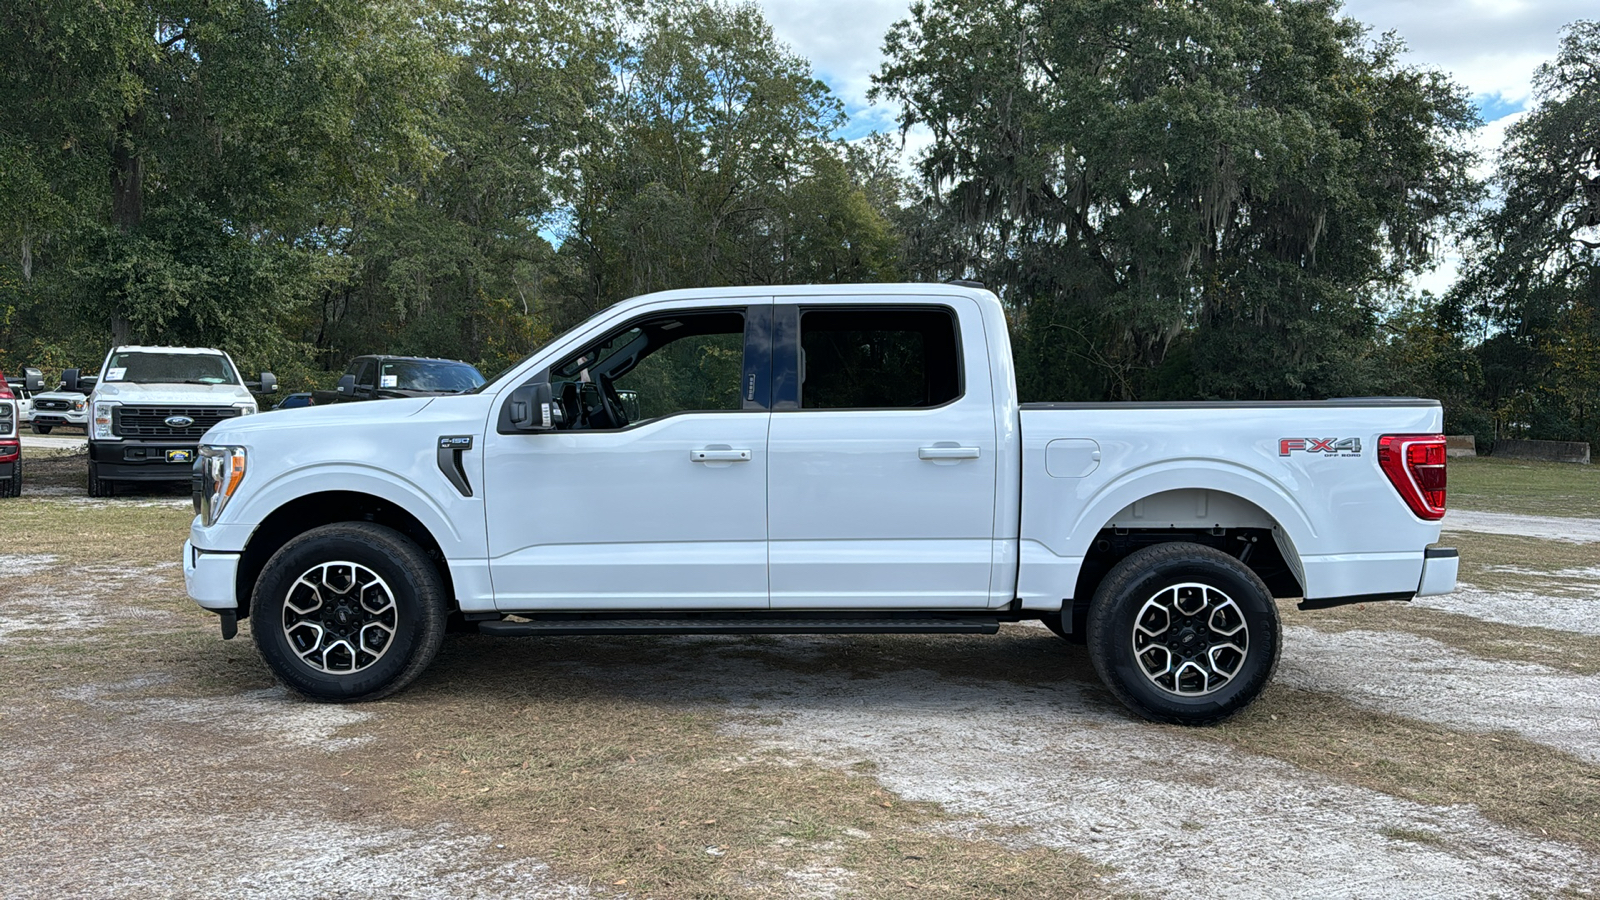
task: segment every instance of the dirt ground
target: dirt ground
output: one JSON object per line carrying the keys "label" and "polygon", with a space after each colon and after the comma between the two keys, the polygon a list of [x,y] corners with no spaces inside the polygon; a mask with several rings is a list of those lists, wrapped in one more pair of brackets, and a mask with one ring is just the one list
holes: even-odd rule
{"label": "dirt ground", "polygon": [[344,707],[305,703],[275,686],[245,634],[228,643],[184,595],[177,555],[191,514],[180,488],[92,502],[81,494],[83,457],[34,452],[26,495],[0,505],[0,897],[665,897],[1597,897],[1600,882],[1600,545],[1571,538],[1600,531],[1595,518],[1532,522],[1487,508],[1452,520],[1444,542],[1463,546],[1465,590],[1452,598],[1304,613],[1284,603],[1285,643],[1278,678],[1255,707],[1216,729],[1171,729],[1132,718],[1097,682],[1083,652],[1036,626],[1006,626],[998,637],[492,638],[453,636],[418,684],[387,702]]}

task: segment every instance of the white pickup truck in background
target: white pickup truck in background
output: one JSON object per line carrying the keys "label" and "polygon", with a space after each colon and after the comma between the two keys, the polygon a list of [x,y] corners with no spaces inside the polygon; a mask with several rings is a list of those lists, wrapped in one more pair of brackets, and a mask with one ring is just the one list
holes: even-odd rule
{"label": "white pickup truck in background", "polygon": [[1298,403],[1019,404],[1003,308],[989,291],[954,284],[715,288],[640,296],[602,311],[470,394],[302,409],[219,422],[204,436],[196,478],[197,513],[183,557],[189,595],[221,617],[225,638],[246,615],[265,660],[286,684],[314,699],[352,701],[384,697],[411,682],[434,657],[448,624],[498,635],[713,633],[996,632],[1000,623],[1037,619],[1069,639],[1085,641],[1099,676],[1130,708],[1151,719],[1189,724],[1215,723],[1248,705],[1273,675],[1280,649],[1279,597],[1313,607],[1453,591],[1457,553],[1436,547],[1446,498],[1441,406],[1432,400],[1361,399]]}
{"label": "white pickup truck in background", "polygon": [[245,382],[230,356],[210,348],[120,346],[109,350],[98,376],[84,377],[75,368],[64,371],[64,390],[85,396],[88,419],[85,427],[89,445],[88,494],[92,497],[112,496],[120,482],[190,481],[199,439],[216,423],[233,417],[255,414],[259,406],[250,391],[276,392],[276,382],[272,373],[261,373],[257,382]]}

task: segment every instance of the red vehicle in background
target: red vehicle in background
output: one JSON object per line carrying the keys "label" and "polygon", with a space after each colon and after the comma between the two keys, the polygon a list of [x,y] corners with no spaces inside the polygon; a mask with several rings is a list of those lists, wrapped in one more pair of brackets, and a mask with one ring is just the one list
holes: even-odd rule
{"label": "red vehicle in background", "polygon": [[22,483],[22,465],[19,429],[20,417],[19,407],[7,379],[0,372],[0,498],[20,495]]}

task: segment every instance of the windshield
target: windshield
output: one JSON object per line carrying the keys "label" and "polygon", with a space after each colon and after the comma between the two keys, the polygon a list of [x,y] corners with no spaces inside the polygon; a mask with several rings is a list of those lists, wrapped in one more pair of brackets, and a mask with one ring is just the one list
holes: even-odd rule
{"label": "windshield", "polygon": [[142,351],[132,351],[113,354],[101,380],[108,382],[192,384],[212,385],[225,384],[239,384],[240,380],[227,358],[219,354],[168,353]]}
{"label": "windshield", "polygon": [[486,383],[483,377],[472,365],[458,362],[413,360],[385,360],[381,367],[378,384],[379,388],[451,393],[459,393],[472,390]]}

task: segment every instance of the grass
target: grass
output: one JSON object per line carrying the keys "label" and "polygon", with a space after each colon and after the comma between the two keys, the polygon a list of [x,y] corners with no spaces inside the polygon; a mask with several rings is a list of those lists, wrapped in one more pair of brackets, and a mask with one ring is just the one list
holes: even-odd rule
{"label": "grass", "polygon": [[1448,460],[1448,499],[1451,507],[1477,511],[1493,511],[1552,516],[1600,517],[1600,467],[1591,465],[1499,459],[1488,457],[1467,457]]}
{"label": "grass", "polygon": [[[1072,854],[1043,848],[1018,848],[1001,833],[974,839],[957,834],[954,820],[932,804],[905,802],[864,772],[832,769],[753,748],[720,732],[722,714],[698,700],[674,702],[657,695],[636,699],[619,694],[604,672],[637,664],[639,641],[502,641],[468,636],[456,641],[421,687],[402,697],[404,728],[390,728],[366,755],[386,778],[395,811],[423,822],[441,819],[471,822],[514,850],[539,857],[566,875],[586,874],[596,887],[620,886],[644,896],[709,897],[788,894],[793,872],[837,869],[848,894],[873,897],[1104,897],[1103,870]],[[398,756],[407,760],[403,770],[382,763]],[[679,644],[669,652],[693,654],[693,647]]]}
{"label": "grass", "polygon": [[1211,729],[1184,731],[1246,751],[1265,755],[1387,794],[1431,805],[1474,805],[1487,819],[1510,827],[1576,844],[1591,852],[1600,852],[1600,769],[1558,750],[1513,735],[1464,732],[1367,709],[1331,695],[1270,686],[1264,696],[1238,717]]}

